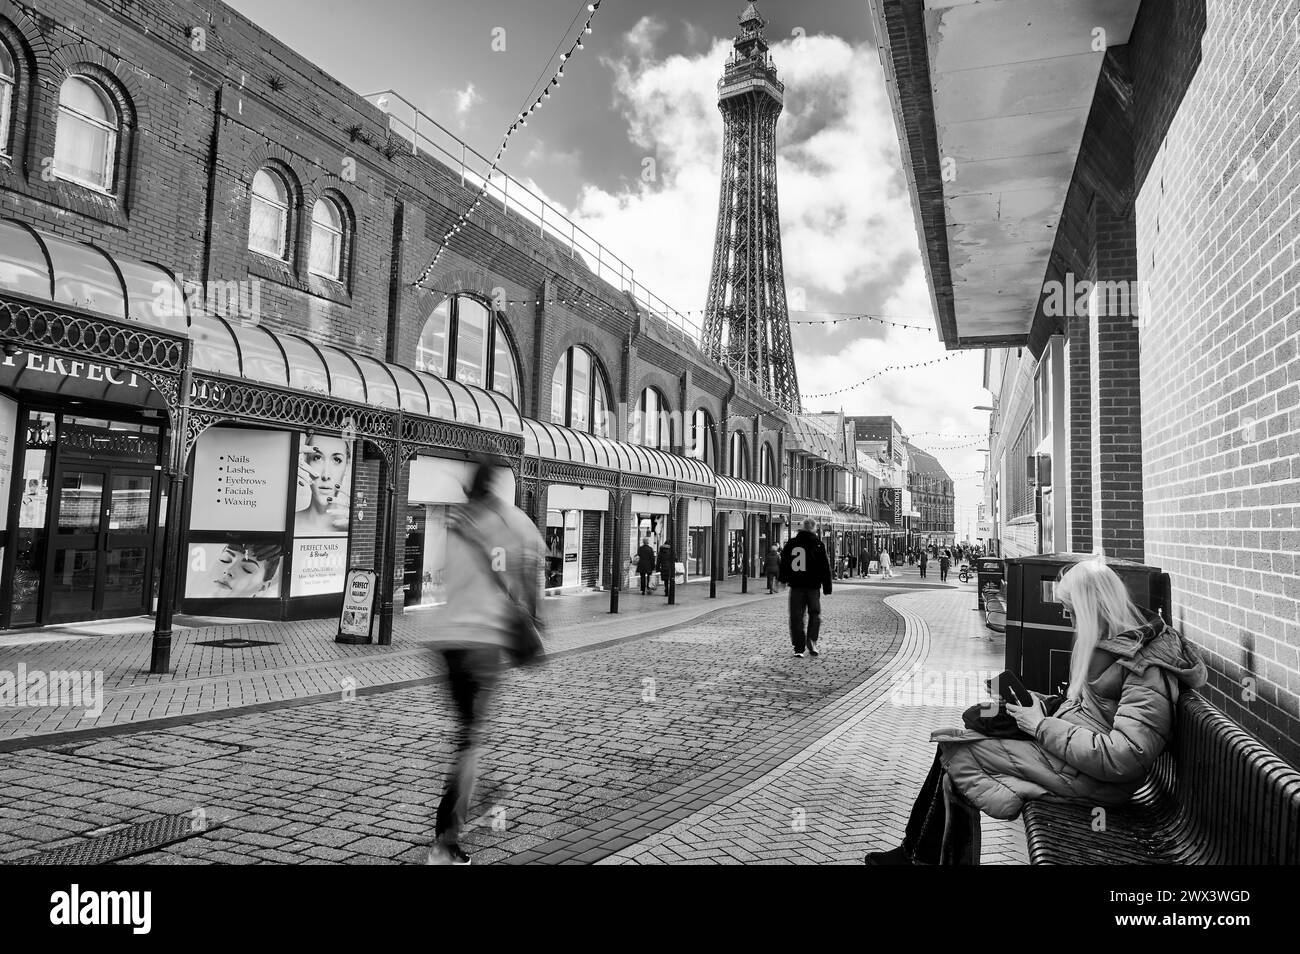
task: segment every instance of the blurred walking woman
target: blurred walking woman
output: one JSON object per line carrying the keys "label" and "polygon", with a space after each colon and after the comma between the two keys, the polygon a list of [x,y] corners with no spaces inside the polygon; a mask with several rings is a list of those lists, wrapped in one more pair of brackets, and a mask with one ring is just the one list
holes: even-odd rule
{"label": "blurred walking woman", "polygon": [[931,734],[939,746],[933,766],[912,809],[902,846],[866,855],[866,864],[979,864],[981,812],[998,819],[1018,818],[1025,802],[1049,796],[1084,799],[1093,804],[1122,804],[1141,786],[1153,764],[1173,737],[1175,708],[1180,690],[1198,688],[1206,682],[1206,669],[1195,649],[1158,616],[1135,607],[1118,575],[1098,556],[1067,568],[1057,586],[1057,598],[1075,620],[1076,635],[1070,665],[1070,682],[1063,698],[1034,694],[1034,705],[1005,707],[1026,737],[1000,738],[961,728],[944,729]]}

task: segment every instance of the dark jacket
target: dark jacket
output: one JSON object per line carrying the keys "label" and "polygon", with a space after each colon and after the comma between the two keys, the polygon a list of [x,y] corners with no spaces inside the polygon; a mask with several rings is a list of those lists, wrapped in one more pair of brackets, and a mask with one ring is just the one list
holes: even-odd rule
{"label": "dark jacket", "polygon": [[675,562],[672,547],[665,543],[659,550],[657,566],[658,571],[666,577],[673,575],[675,568]]}
{"label": "dark jacket", "polygon": [[779,552],[775,551],[770,551],[765,558],[764,571],[765,575],[779,576],[781,572],[781,556]]}
{"label": "dark jacket", "polygon": [[638,573],[652,573],[655,569],[656,564],[655,551],[647,544],[642,544],[637,551],[637,559],[636,568]]}
{"label": "dark jacket", "polygon": [[928,564],[929,558],[928,552],[922,549],[919,556],[920,565],[924,567]]}
{"label": "dark jacket", "polygon": [[832,593],[831,570],[824,544],[816,535],[808,531],[802,530],[787,542],[781,552],[779,581],[795,588],[813,589],[820,586],[825,596]]}

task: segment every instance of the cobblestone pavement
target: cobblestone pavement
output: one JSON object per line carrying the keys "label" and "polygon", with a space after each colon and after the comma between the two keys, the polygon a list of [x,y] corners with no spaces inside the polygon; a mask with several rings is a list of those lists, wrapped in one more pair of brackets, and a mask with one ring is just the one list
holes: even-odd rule
{"label": "cobblestone pavement", "polygon": [[[439,674],[438,662],[422,645],[439,620],[437,608],[410,611],[396,618],[391,646],[337,644],[335,619],[277,622],[191,620],[174,632],[171,673],[148,673],[153,620],[145,617],[94,624],[76,624],[0,634],[0,673],[75,671],[103,673],[103,713],[89,719],[84,706],[0,706],[0,751],[12,740],[155,720],[164,725],[178,717],[340,693],[347,686],[358,690],[426,680]],[[555,652],[636,635],[762,598],[761,585],[743,596],[736,581],[719,583],[717,599],[708,599],[708,582],[679,586],[674,607],[661,595],[621,594],[619,615],[609,615],[609,593],[573,594],[544,600],[543,615],[548,624],[547,648]],[[229,639],[248,640],[256,645],[233,649],[202,644]]]}
{"label": "cobblestone pavement", "polygon": [[[717,841],[715,859],[746,861],[859,861],[862,846],[897,829],[930,755],[925,730],[937,714],[880,707],[898,670],[935,654],[941,639],[913,611],[929,616],[933,602],[955,619],[946,639],[969,651],[979,642],[956,636],[957,602],[972,603],[975,594],[843,586],[827,601],[821,658],[794,659],[785,636],[784,599],[757,598],[653,635],[593,640],[564,652],[545,667],[508,674],[496,702],[482,789],[464,842],[478,863],[703,860],[708,847],[677,851],[695,819],[702,834],[751,812],[744,835],[733,828]],[[15,860],[40,849],[82,843],[87,834],[197,810],[221,828],[134,859],[131,863],[278,862],[420,863],[425,856],[433,810],[450,752],[446,690],[432,678],[419,685],[387,687],[328,700],[292,699],[251,712],[185,716],[169,727],[120,726],[108,736],[26,741],[23,750],[0,753],[0,785],[9,797],[0,807],[0,860]],[[1011,837],[986,833],[986,857],[993,861],[1019,860]],[[805,830],[786,837],[793,806],[805,809]],[[883,601],[891,592],[910,625]],[[798,787],[822,772],[815,792]]]}

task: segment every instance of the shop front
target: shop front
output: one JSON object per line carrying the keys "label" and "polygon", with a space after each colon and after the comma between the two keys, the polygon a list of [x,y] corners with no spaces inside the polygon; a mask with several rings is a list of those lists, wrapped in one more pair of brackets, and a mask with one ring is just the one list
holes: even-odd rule
{"label": "shop front", "polygon": [[[173,607],[195,614],[277,619],[328,616],[338,611],[355,536],[370,533],[380,573],[391,561],[399,526],[394,508],[354,492],[360,467],[391,488],[403,461],[423,449],[462,446],[509,461],[520,451],[519,416],[506,399],[295,336],[268,332],[258,317],[232,322],[202,313],[164,269],[0,220],[0,472],[2,553],[0,625],[23,626],[157,612],[152,672],[168,671]],[[381,641],[392,610],[384,593],[380,599]]]}
{"label": "shop front", "polygon": [[[712,518],[713,473],[701,462],[637,445],[595,436],[560,425],[524,420],[523,500],[536,519],[544,512],[548,557],[548,584],[554,589],[568,589],[574,563],[578,564],[578,588],[594,588],[601,579],[611,590],[611,612],[617,612],[618,591],[635,584],[635,553],[644,540],[658,553],[663,543],[671,543],[676,563],[686,564],[689,577],[691,562],[707,561],[712,542],[698,522]],[[605,541],[612,541],[611,551],[606,553]]]}
{"label": "shop front", "polygon": [[688,547],[684,562],[688,578],[693,577],[708,576],[712,571],[713,511],[713,500],[693,498],[688,503]]}
{"label": "shop front", "polygon": [[780,547],[784,541],[784,530],[791,513],[791,499],[784,489],[718,474],[715,506],[719,514],[725,518],[728,537],[726,560],[723,567],[725,576],[742,575],[748,570],[748,577],[762,577],[765,557],[773,547]]}

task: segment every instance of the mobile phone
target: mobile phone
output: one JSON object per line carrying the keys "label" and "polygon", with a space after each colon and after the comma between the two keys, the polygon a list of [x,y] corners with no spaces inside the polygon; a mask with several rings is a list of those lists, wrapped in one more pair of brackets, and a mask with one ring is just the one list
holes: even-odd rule
{"label": "mobile phone", "polygon": [[986,683],[990,692],[998,695],[1007,703],[1023,706],[1031,706],[1034,698],[1015,672],[1006,670],[993,679]]}

